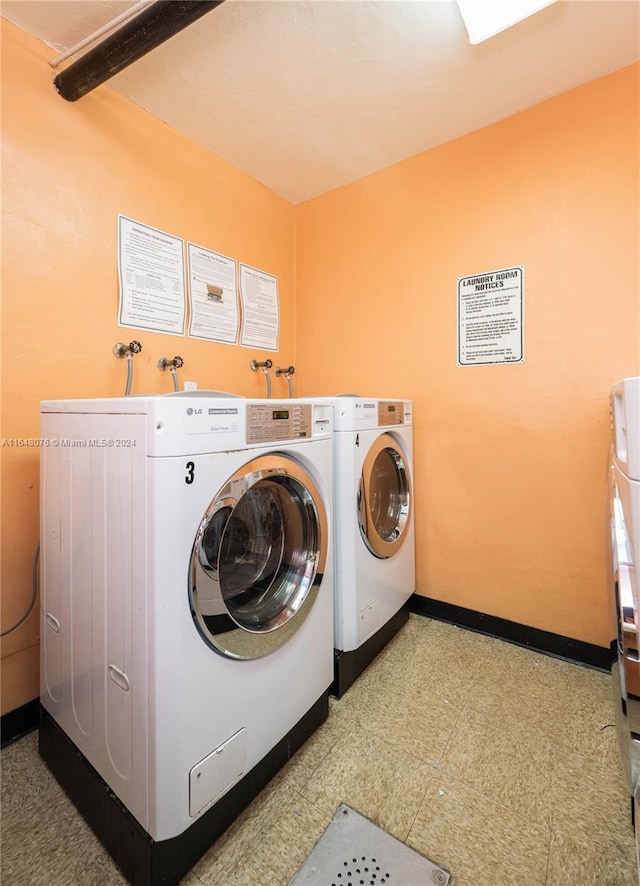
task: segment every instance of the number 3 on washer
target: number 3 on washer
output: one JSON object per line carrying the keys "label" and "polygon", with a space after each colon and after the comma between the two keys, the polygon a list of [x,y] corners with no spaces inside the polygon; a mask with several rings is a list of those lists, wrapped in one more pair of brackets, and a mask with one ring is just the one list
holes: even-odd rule
{"label": "number 3 on washer", "polygon": [[190,461],[186,463],[186,469],[187,473],[185,479],[185,483],[190,485],[194,482],[194,478],[195,466],[194,462]]}

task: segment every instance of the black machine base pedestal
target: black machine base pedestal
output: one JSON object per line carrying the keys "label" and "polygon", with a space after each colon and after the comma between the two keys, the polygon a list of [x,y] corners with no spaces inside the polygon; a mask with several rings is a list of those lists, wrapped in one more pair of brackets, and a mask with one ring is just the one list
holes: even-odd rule
{"label": "black machine base pedestal", "polygon": [[328,716],[328,690],[268,754],[213,806],[180,835],[157,843],[129,812],[85,757],[44,708],[40,707],[39,751],[41,756],[85,820],[96,834],[130,883],[142,886],[174,886],[183,878],[198,860],[323,722]]}
{"label": "black machine base pedestal", "polygon": [[393,637],[407,621],[409,617],[409,604],[408,602],[371,637],[362,644],[358,649],[350,651],[334,650],[334,681],[331,688],[331,694],[338,698],[342,696]]}

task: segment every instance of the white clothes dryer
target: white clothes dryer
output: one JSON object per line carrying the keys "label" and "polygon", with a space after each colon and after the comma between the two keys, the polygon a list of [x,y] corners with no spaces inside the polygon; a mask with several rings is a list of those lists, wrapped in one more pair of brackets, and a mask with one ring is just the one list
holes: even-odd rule
{"label": "white clothes dryer", "polygon": [[333,478],[332,410],[326,403],[258,400],[179,394],[165,396],[45,402],[41,405],[42,466],[41,475],[41,754],[132,883],[177,883],[207,848],[326,717],[333,670],[333,559],[331,533]]}
{"label": "white clothes dryer", "polygon": [[335,652],[333,693],[340,697],[408,619],[408,600],[415,590],[415,540],[413,506],[413,465],[412,402],[408,400],[388,400],[347,396],[328,398],[334,408],[335,478]]}
{"label": "white clothes dryer", "polygon": [[[635,795],[636,815],[640,804],[640,628],[638,618],[639,589],[638,584],[638,558],[640,554],[640,377],[626,379],[611,388],[610,407],[612,439],[609,478],[608,538],[610,555],[608,561],[610,610],[612,614],[612,639],[613,655],[612,672],[620,748],[630,796]],[[640,839],[640,827],[636,831]]]}

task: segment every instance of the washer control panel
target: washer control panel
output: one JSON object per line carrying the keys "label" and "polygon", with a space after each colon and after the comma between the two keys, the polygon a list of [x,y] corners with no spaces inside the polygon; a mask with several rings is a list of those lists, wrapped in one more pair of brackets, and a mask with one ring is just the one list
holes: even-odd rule
{"label": "washer control panel", "polygon": [[405,423],[404,412],[405,404],[401,401],[381,401],[378,402],[378,424],[380,427],[394,425],[400,425]]}
{"label": "washer control panel", "polygon": [[275,402],[267,404],[248,404],[246,408],[246,435],[248,444],[273,442],[312,437],[312,404],[279,403]]}

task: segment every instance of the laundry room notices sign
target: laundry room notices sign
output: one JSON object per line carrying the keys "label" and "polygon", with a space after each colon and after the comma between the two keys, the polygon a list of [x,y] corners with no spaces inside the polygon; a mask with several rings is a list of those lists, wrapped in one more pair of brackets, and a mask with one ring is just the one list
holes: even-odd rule
{"label": "laundry room notices sign", "polygon": [[164,232],[123,216],[118,215],[118,271],[120,290],[118,325],[177,335],[184,335],[186,309],[184,270],[183,240]]}
{"label": "laundry room notices sign", "polygon": [[457,357],[457,366],[485,365],[523,362],[524,354],[523,322],[524,300],[524,266],[518,266],[486,272],[472,276],[458,278],[457,285],[458,340]]}

